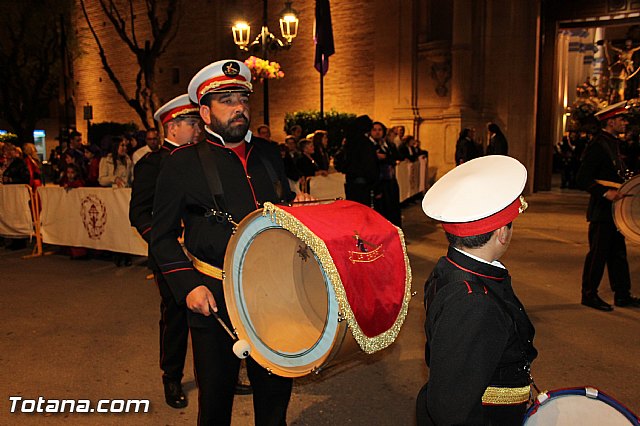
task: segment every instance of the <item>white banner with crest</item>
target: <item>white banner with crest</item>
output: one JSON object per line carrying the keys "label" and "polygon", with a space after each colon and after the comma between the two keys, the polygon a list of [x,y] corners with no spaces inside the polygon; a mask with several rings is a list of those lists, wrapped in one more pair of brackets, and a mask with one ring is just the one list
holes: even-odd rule
{"label": "white banner with crest", "polygon": [[0,185],[0,236],[11,237],[24,237],[34,235],[34,229],[30,204],[30,190],[28,185],[20,184],[12,184],[10,185]]}
{"label": "white banner with crest", "polygon": [[79,188],[68,190],[55,186],[45,186],[38,189],[41,199],[42,206],[41,219],[41,230],[43,242],[51,244],[99,249],[144,256],[147,256],[147,244],[130,224],[128,215],[131,192],[129,188],[122,189],[106,188]]}

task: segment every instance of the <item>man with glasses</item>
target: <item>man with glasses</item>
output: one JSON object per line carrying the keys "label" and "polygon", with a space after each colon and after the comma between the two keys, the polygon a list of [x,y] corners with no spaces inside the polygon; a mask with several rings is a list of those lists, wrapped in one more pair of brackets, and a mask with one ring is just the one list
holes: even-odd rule
{"label": "man with glasses", "polygon": [[[200,131],[198,107],[190,102],[188,95],[184,94],[168,102],[155,112],[154,119],[164,126],[165,139],[163,145],[159,143],[158,131],[154,129],[147,130],[146,135],[147,145],[151,147],[152,151],[148,153],[135,165],[130,206],[130,221],[149,245],[153,205],[157,178],[165,160],[175,148],[196,141]],[[185,307],[178,305],[168,285],[150,252],[147,265],[152,269],[161,296],[160,313],[160,366],[163,371],[163,380],[166,404],[178,409],[186,407],[188,403],[181,384],[188,342],[189,331]],[[153,145],[158,146],[158,150],[153,150]]]}

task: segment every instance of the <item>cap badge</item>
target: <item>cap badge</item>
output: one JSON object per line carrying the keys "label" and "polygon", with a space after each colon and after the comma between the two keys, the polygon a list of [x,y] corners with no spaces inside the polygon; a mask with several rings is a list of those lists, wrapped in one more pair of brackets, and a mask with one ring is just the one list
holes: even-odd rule
{"label": "cap badge", "polygon": [[222,70],[225,76],[229,77],[233,77],[238,75],[240,73],[240,69],[239,65],[235,62],[227,62],[222,66]]}
{"label": "cap badge", "polygon": [[519,197],[521,204],[521,205],[518,210],[520,214],[524,212],[528,207],[528,203],[526,202],[524,197],[522,195]]}

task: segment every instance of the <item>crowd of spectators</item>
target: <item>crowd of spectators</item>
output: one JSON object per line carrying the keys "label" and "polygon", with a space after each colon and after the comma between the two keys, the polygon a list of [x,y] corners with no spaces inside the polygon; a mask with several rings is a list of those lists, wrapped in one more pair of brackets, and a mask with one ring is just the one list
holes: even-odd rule
{"label": "crowd of spectators", "polygon": [[[25,184],[30,186],[35,194],[38,187],[45,183],[58,185],[66,189],[85,187],[99,187],[128,188],[132,184],[134,159],[138,160],[148,152],[159,149],[161,140],[146,140],[147,144],[140,143],[133,133],[104,137],[99,144],[85,143],[81,133],[72,130],[67,137],[61,140],[58,146],[51,150],[47,161],[43,164],[33,143],[24,143],[21,148],[11,143],[0,142],[0,184]],[[62,251],[70,254],[72,259],[87,259],[89,253],[88,249],[77,247],[63,247]],[[131,258],[128,254],[113,253],[109,255],[118,266],[131,264]],[[26,238],[5,240],[5,248],[20,249],[26,247]]]}
{"label": "crowd of spectators", "polygon": [[401,226],[400,204],[398,183],[395,175],[396,165],[403,160],[414,162],[429,154],[420,147],[420,143],[413,135],[405,135],[404,125],[388,128],[381,122],[374,123],[368,116],[357,117],[352,127],[343,130],[344,136],[339,147],[330,147],[328,133],[323,129],[318,129],[303,138],[301,126],[295,125],[289,129],[289,134],[285,136],[284,143],[279,144],[271,139],[271,133],[269,127],[263,124],[256,128],[257,135],[278,145],[292,190],[310,192],[310,178],[317,176],[326,176],[331,173],[340,172],[345,174],[345,194],[347,199],[359,202],[373,208],[397,226]]}
{"label": "crowd of spectators", "polygon": [[[329,147],[329,138],[326,130],[318,129],[303,138],[301,125],[293,125],[283,143],[279,144],[271,139],[271,131],[267,125],[260,125],[256,130],[257,135],[278,145],[292,189],[297,192],[310,190],[310,177],[326,175],[338,171],[346,174],[345,191],[348,199],[361,202],[375,209],[397,226],[401,226],[399,192],[394,168],[402,160],[415,161],[429,153],[420,148],[420,142],[411,135],[405,135],[404,125],[388,128],[381,122],[374,123],[366,115],[357,119],[353,127],[345,130],[341,146],[337,150],[341,163],[339,167],[335,158],[336,150]],[[144,145],[132,134],[109,136],[103,139],[100,144],[86,143],[80,132],[72,131],[67,141],[63,140],[50,152],[48,160],[49,170],[47,183],[53,183],[69,190],[82,187],[99,187],[128,188],[132,185],[134,164],[146,154],[159,148],[160,140],[147,140]],[[22,183],[31,185],[35,189],[43,183],[42,163],[33,144],[24,144],[22,149],[9,143],[0,145],[0,171],[3,183]],[[70,254],[72,259],[88,259],[89,250],[78,247],[64,248]],[[116,265],[131,265],[131,260],[128,255],[113,253]],[[364,182],[363,188],[357,186]],[[361,142],[367,148],[362,149]]]}

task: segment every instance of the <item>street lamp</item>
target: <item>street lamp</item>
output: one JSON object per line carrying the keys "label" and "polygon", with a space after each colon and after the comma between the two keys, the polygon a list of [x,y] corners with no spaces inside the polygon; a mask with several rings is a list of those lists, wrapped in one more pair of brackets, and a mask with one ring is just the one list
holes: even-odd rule
{"label": "street lamp", "polygon": [[[268,57],[269,51],[273,51],[289,49],[293,39],[297,36],[299,19],[297,17],[297,11],[291,7],[292,1],[285,1],[285,7],[280,13],[280,28],[283,40],[277,38],[274,34],[270,32],[267,25],[268,11],[268,0],[263,0],[263,5],[262,26],[260,34],[250,43],[251,26],[245,21],[238,21],[232,28],[234,42],[240,49],[245,51],[260,52],[262,59],[268,61]],[[269,120],[268,79],[264,79],[263,85],[264,105],[264,123],[269,125]]]}

